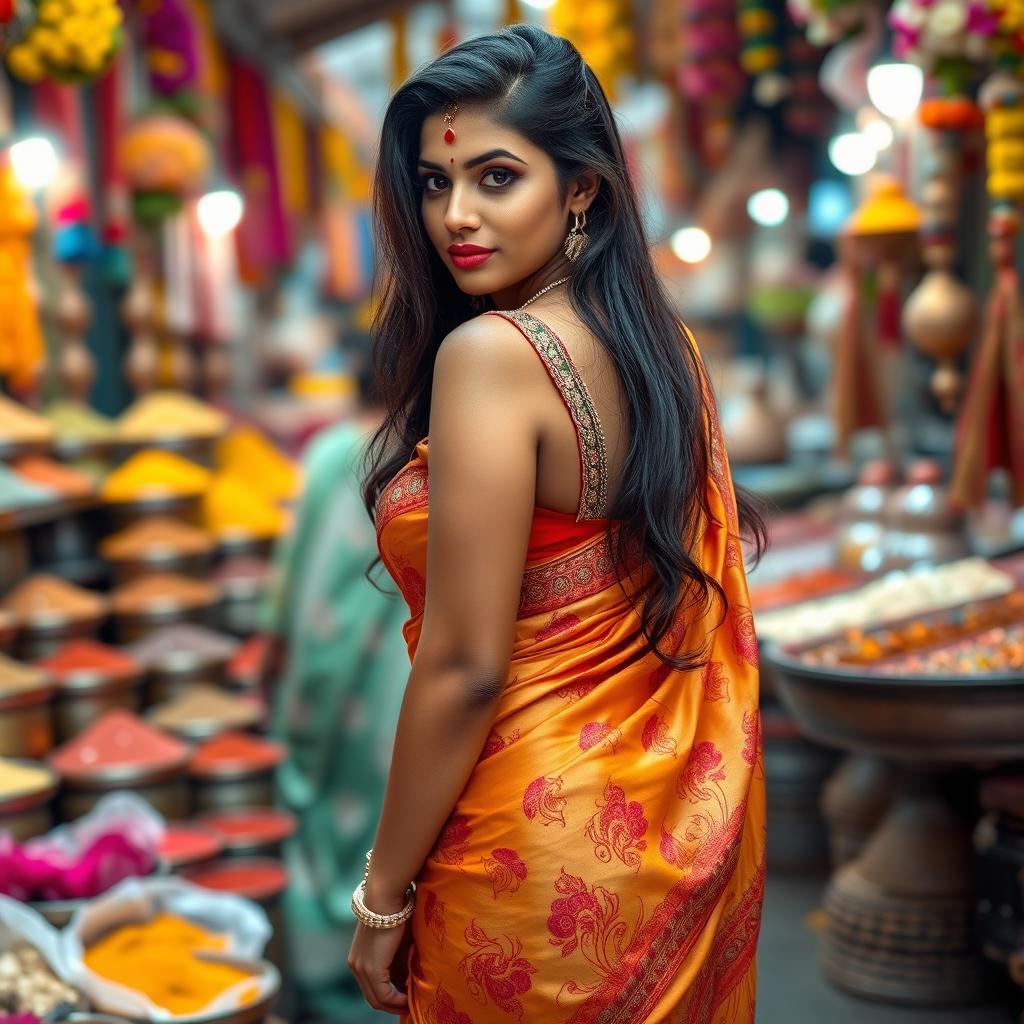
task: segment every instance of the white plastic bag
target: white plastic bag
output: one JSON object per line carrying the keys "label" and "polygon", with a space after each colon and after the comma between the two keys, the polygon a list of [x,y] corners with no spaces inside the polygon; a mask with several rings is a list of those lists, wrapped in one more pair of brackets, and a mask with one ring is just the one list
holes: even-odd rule
{"label": "white plastic bag", "polygon": [[196,886],[179,878],[127,879],[77,911],[60,937],[60,958],[67,972],[67,980],[85,994],[95,1008],[108,1013],[155,1021],[186,1021],[215,1011],[235,1008],[255,984],[260,1000],[280,984],[276,970],[263,971],[231,987],[195,1015],[178,1016],[156,1005],[143,994],[95,974],[84,963],[84,950],[103,934],[121,925],[144,922],[162,911],[178,915],[212,931],[227,935],[228,941],[224,950],[202,956],[211,960],[254,961],[261,956],[272,931],[267,915],[258,905],[241,897]]}
{"label": "white plastic bag", "polygon": [[62,970],[60,933],[54,928],[37,912],[23,903],[0,894],[0,952],[8,952],[24,944],[36,949],[56,975],[63,980],[67,980]]}

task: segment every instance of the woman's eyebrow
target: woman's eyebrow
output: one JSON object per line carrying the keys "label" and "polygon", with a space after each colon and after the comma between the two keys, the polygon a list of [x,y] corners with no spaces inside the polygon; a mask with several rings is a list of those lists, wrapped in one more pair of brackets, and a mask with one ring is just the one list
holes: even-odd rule
{"label": "woman's eyebrow", "polygon": [[[498,148],[500,149],[494,149],[466,161],[463,166],[467,170],[496,157],[508,157],[526,166],[526,162],[507,150]],[[445,170],[442,166],[432,162],[421,159],[418,162],[418,166],[431,169],[440,170]]]}

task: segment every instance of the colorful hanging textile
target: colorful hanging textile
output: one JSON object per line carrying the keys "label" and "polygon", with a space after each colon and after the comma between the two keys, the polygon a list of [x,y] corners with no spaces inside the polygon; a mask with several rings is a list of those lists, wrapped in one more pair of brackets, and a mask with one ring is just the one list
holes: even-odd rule
{"label": "colorful hanging textile", "polygon": [[245,212],[236,234],[240,271],[244,282],[255,285],[263,281],[275,270],[288,264],[292,258],[292,238],[284,206],[269,92],[261,73],[251,63],[235,55],[228,57],[229,89],[229,129],[231,136],[232,160],[245,202]]}
{"label": "colorful hanging textile", "polygon": [[305,125],[298,107],[292,100],[279,90],[274,90],[272,103],[275,134],[284,206],[291,216],[303,216],[310,212],[309,178],[306,165],[307,155]]}

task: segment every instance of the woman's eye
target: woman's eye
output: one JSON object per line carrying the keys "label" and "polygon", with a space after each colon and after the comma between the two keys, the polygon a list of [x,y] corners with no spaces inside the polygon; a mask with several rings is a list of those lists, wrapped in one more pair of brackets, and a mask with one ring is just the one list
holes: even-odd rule
{"label": "woman's eye", "polygon": [[[481,180],[493,189],[504,188],[511,184],[518,176],[503,168],[492,168],[486,172]],[[447,183],[447,179],[440,175],[432,174],[422,176],[421,183],[425,192],[433,194],[443,191]],[[487,179],[492,179],[489,184]],[[497,180],[493,180],[496,176]]]}
{"label": "woman's eye", "polygon": [[503,168],[495,168],[488,171],[484,177],[485,180],[493,175],[498,175],[502,180],[497,181],[495,187],[505,187],[515,179],[515,175]]}

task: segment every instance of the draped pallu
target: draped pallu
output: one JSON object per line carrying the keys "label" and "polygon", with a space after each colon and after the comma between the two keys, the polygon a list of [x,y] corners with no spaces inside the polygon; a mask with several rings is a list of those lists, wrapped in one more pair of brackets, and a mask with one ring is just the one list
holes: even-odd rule
{"label": "draped pallu", "polygon": [[[611,546],[619,535],[618,522],[602,518],[608,473],[596,408],[562,341],[543,323],[526,312],[503,313],[533,346],[566,403],[580,439],[581,502],[577,516],[537,506],[525,565],[511,662],[490,735],[471,776],[419,875],[409,963],[407,1024],[503,1024],[507,1022],[634,1024],[663,1021],[718,1024],[754,1021],[755,957],[764,882],[765,812],[758,704],[757,648],[744,573],[734,493],[717,423],[711,422],[712,472],[706,492],[714,519],[700,532],[695,558],[723,587],[730,605],[723,622],[719,606],[702,615],[681,609],[663,650],[690,651],[711,633],[707,664],[695,671],[675,672],[645,650],[637,614],[627,601],[647,572],[635,549],[624,552],[634,573],[619,586]],[[412,658],[420,636],[424,600],[428,509],[428,438],[382,492],[374,511],[381,557],[411,607],[404,633]]]}

